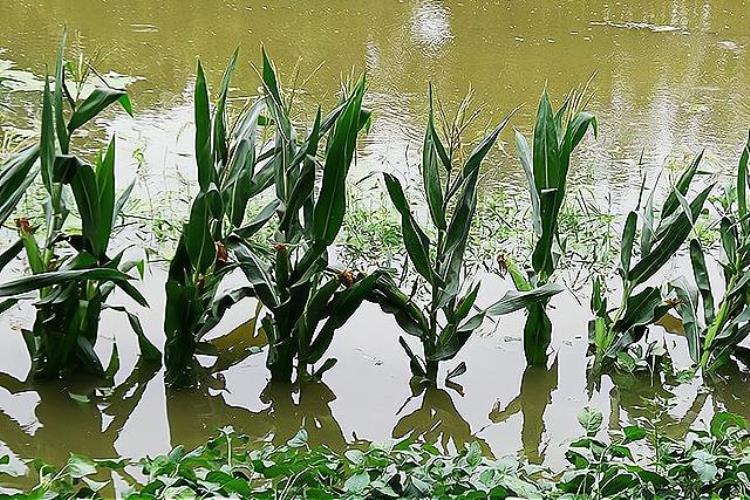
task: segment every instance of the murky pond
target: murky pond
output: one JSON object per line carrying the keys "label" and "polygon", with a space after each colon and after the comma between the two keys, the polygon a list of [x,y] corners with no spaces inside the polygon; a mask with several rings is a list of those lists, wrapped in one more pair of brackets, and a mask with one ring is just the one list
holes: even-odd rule
{"label": "murky pond", "polygon": [[[367,70],[370,80],[368,103],[377,113],[372,129],[360,145],[357,175],[385,169],[406,172],[420,148],[428,80],[447,104],[457,102],[471,86],[488,122],[525,103],[512,124],[525,131],[530,127],[538,94],[546,86],[558,98],[596,73],[591,107],[600,120],[600,138],[588,141],[574,167],[573,182],[618,205],[630,201],[642,182],[637,160],[643,151],[645,168],[654,170],[706,148],[706,171],[731,173],[750,119],[750,4],[740,0],[635,2],[561,1],[542,7],[539,1],[490,2],[413,0],[378,2],[133,1],[116,3],[97,0],[21,0],[0,3],[0,75],[13,78],[0,84],[6,119],[19,129],[34,127],[42,78],[51,62],[63,24],[68,24],[72,41],[101,54],[99,69],[128,83],[136,113],[134,120],[118,112],[101,124],[102,134],[115,132],[119,137],[118,184],[142,174],[149,197],[176,190],[179,176],[193,179],[191,89],[196,57],[201,59],[215,84],[233,47],[240,45],[242,62],[234,81],[236,95],[255,94],[259,81],[250,63],[258,63],[261,43],[269,49],[287,82],[298,63],[303,84],[302,103],[333,103],[338,82],[350,72]],[[520,452],[534,462],[560,463],[563,442],[578,435],[576,413],[587,404],[601,407],[614,429],[635,416],[650,416],[666,406],[665,425],[675,436],[719,407],[749,416],[747,373],[732,365],[724,381],[680,384],[666,375],[604,377],[600,383],[586,379],[587,288],[577,297],[569,292],[553,300],[554,358],[547,369],[525,368],[522,343],[523,315],[519,312],[471,339],[461,354],[469,369],[455,384],[412,396],[408,364],[397,342],[398,326],[375,305],[365,305],[335,339],[331,351],[339,362],[320,383],[291,388],[268,385],[262,332],[254,328],[255,304],[246,300],[213,333],[222,355],[199,389],[184,391],[165,390],[162,372],[136,366],[136,341],[120,317],[105,315],[99,352],[108,353],[116,337],[122,361],[114,386],[94,388],[89,382],[32,384],[25,381],[30,364],[19,331],[32,323],[32,309],[23,307],[4,314],[0,323],[0,451],[10,451],[16,462],[30,456],[59,464],[72,450],[94,456],[140,456],[164,451],[177,444],[196,445],[226,424],[255,437],[285,441],[304,425],[312,442],[340,448],[346,443],[413,436],[456,449],[475,439],[496,455]],[[141,286],[152,309],[136,309],[155,344],[162,345],[163,271],[154,265]],[[485,182],[488,190],[520,183],[523,175],[505,133],[507,155],[500,154]],[[480,300],[488,304],[512,285],[496,276],[484,280]],[[668,333],[666,345],[676,364],[688,365],[684,338]]]}

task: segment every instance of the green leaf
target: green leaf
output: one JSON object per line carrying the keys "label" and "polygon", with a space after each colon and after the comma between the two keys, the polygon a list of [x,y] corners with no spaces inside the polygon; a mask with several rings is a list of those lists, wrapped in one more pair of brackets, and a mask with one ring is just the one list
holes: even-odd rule
{"label": "green leaf", "polygon": [[743,234],[750,235],[750,221],[748,218],[747,191],[750,186],[748,175],[748,165],[750,157],[750,131],[746,144],[742,151],[739,163],[736,182],[737,204],[738,217],[741,222],[743,230]]}
{"label": "green leaf", "polygon": [[78,479],[97,473],[96,464],[90,459],[82,455],[71,453],[70,457],[68,460],[68,473],[73,479]]}
{"label": "green leaf", "polygon": [[275,69],[272,62],[267,53],[264,46],[262,49],[262,77],[264,86],[271,96],[277,106],[283,106],[283,103]]}
{"label": "green leaf", "polygon": [[446,382],[452,381],[454,379],[466,373],[467,369],[466,363],[462,361],[462,362],[449,372],[446,377]]}
{"label": "green leaf", "polygon": [[635,425],[632,425],[623,427],[623,433],[626,439],[626,442],[638,441],[645,438],[647,435],[647,431],[642,427]]}
{"label": "green leaf", "polygon": [[549,283],[532,290],[523,292],[509,291],[500,299],[488,307],[485,311],[487,315],[494,316],[499,316],[508,314],[523,308],[527,308],[536,303],[547,301],[553,296],[563,291],[563,287],[554,283]]}
{"label": "green leaf", "polygon": [[[24,243],[22,239],[18,239],[10,246],[4,250],[0,254],[0,271],[14,259],[21,251],[24,247]],[[34,236],[28,235],[32,238]]]}
{"label": "green leaf", "polygon": [[578,414],[578,421],[588,435],[596,434],[601,428],[603,421],[603,416],[601,411],[595,408],[586,407]]}
{"label": "green leaf", "polygon": [[89,165],[81,164],[77,168],[70,181],[78,209],[81,216],[83,236],[87,242],[91,253],[97,257],[103,255],[106,249],[100,246],[99,232],[100,232],[98,199],[96,175],[93,168]]}
{"label": "green leaf", "polygon": [[[690,219],[685,213],[682,212],[663,228],[663,234],[656,246],[652,248],[650,252],[642,257],[628,273],[629,279],[633,284],[640,284],[647,280],[657,272],[674,256],[690,233],[691,229]],[[702,209],[704,203],[714,185],[712,184],[697,195],[690,204],[690,209],[693,220],[697,219]]]}
{"label": "green leaf", "polygon": [[399,343],[402,347],[407,355],[410,361],[410,368],[413,375],[419,377],[426,377],[426,372],[423,361],[414,353],[403,337],[399,337]]}
{"label": "green leaf", "polygon": [[349,288],[334,295],[331,305],[329,317],[312,343],[304,360],[312,364],[318,362],[326,352],[331,343],[335,331],[343,326],[357,310],[363,301],[372,291],[381,273],[373,273],[358,281]]}
{"label": "green leaf", "polygon": [[130,196],[135,185],[136,179],[134,178],[123,191],[117,199],[113,212],[112,217],[113,224],[121,213],[126,203]]}
{"label": "green leaf", "polygon": [[259,212],[256,215],[250,223],[236,230],[235,234],[242,239],[247,240],[257,233],[273,216],[276,212],[280,204],[279,200],[273,200],[268,204]]}
{"label": "green leaf", "polygon": [[114,135],[109,144],[105,155],[102,161],[97,164],[96,177],[96,188],[98,212],[96,216],[97,221],[96,236],[97,243],[96,247],[101,253],[95,255],[102,256],[106,251],[111,234],[114,220],[115,200],[115,177],[114,173],[115,159],[115,139]]}
{"label": "green leaf", "polygon": [[[686,196],[703,156],[703,150],[693,161],[690,166],[681,173],[680,177],[674,187],[670,192],[662,207],[661,217],[662,221],[666,219],[673,214],[680,205],[678,195]],[[658,237],[659,231],[656,232]]]}
{"label": "green leaf", "polygon": [[540,100],[534,130],[532,165],[534,176],[534,187],[540,200],[541,228],[541,235],[535,246],[532,257],[532,264],[535,271],[546,277],[551,275],[553,268],[552,246],[556,232],[559,207],[555,206],[559,195],[558,190],[563,189],[567,172],[561,160],[554,114],[546,90]]}
{"label": "green leaf", "polygon": [[412,300],[398,288],[391,278],[386,275],[381,275],[375,284],[373,290],[367,300],[378,303],[383,311],[394,316],[394,318],[403,331],[411,335],[421,338],[425,338],[428,334],[429,329],[426,318],[422,312]]}
{"label": "green leaf", "polygon": [[361,494],[367,489],[370,484],[370,478],[368,472],[360,472],[349,477],[345,482],[343,488],[345,492],[353,494]]}
{"label": "green leaf", "polygon": [[434,272],[431,266],[430,255],[430,242],[428,237],[414,219],[411,213],[400,182],[397,178],[389,174],[383,173],[389,195],[395,207],[401,216],[402,222],[402,229],[404,244],[410,259],[414,265],[416,270],[431,284],[435,278]]}
{"label": "green leaf", "polygon": [[429,111],[428,122],[423,144],[422,163],[421,167],[423,183],[427,202],[433,222],[438,229],[445,229],[447,225],[443,204],[443,196],[440,175],[440,163],[442,160],[439,150],[442,149],[443,156],[445,153],[434,125],[434,117],[432,97],[432,88],[430,84],[429,91]]}
{"label": "green leaf", "polygon": [[132,108],[126,92],[124,90],[110,89],[108,88],[102,89],[96,88],[84,101],[84,102],[78,105],[67,126],[68,132],[70,134],[98,115],[109,106],[115,102],[119,102],[125,111],[132,115]]}
{"label": "green leaf", "polygon": [[336,122],[333,132],[333,136],[328,146],[321,187],[319,196],[314,208],[313,219],[313,232],[316,242],[327,245],[333,243],[340,229],[346,208],[346,186],[345,182],[355,150],[357,134],[359,130],[359,118],[366,81],[363,76],[355,86],[344,110]]}
{"label": "green leaf", "polygon": [[99,259],[103,258],[106,252],[112,229],[114,210],[115,183],[114,178],[115,148],[115,138],[110,141],[104,160],[99,160],[96,171],[90,166],[82,164],[74,159],[56,165],[55,177],[70,183],[82,221],[83,236],[87,241],[92,254]]}
{"label": "green leaf", "polygon": [[7,159],[0,168],[0,224],[4,224],[7,219],[13,212],[29,186],[33,181],[38,171],[34,165],[40,154],[40,148],[37,146],[32,146]]}
{"label": "green leaf", "polygon": [[43,182],[48,193],[52,193],[52,180],[54,163],[56,154],[54,121],[52,105],[52,98],[49,85],[49,79],[46,77],[43,94],[42,117],[39,152],[40,150],[41,167]]}
{"label": "green leaf", "polygon": [[161,362],[161,353],[148,338],[144,331],[139,318],[134,314],[126,310],[126,308],[121,306],[107,306],[111,309],[126,314],[129,323],[133,331],[137,335],[141,357],[145,362],[160,364]]}
{"label": "green leaf", "polygon": [[226,164],[228,159],[228,148],[226,136],[226,103],[230,80],[235,69],[239,50],[238,46],[232,54],[223,75],[219,90],[219,94],[216,105],[213,126],[213,157],[215,161],[221,164]]}
{"label": "green leaf", "polygon": [[630,268],[637,221],[637,214],[632,211],[628,215],[623,230],[621,245],[620,259],[621,261],[621,270],[623,274],[623,279],[627,281],[628,277],[627,274]]}
{"label": "green leaf", "polygon": [[297,433],[292,439],[287,442],[287,446],[294,448],[298,448],[306,445],[308,441],[308,432],[304,429],[300,429]]}
{"label": "green leaf", "polygon": [[265,101],[261,99],[253,104],[243,116],[238,120],[236,136],[237,144],[231,152],[227,176],[221,187],[223,197],[228,210],[228,216],[233,226],[238,227],[242,224],[248,201],[253,194],[253,185],[256,162],[256,141],[258,118],[265,107]]}
{"label": "green leaf", "polygon": [[55,76],[54,101],[55,127],[61,152],[66,155],[68,154],[69,138],[65,121],[63,109],[63,98],[65,83],[64,52],[67,36],[67,27],[64,27],[56,57]]}
{"label": "green leaf", "polygon": [[670,285],[675,292],[679,301],[676,308],[680,316],[687,341],[689,354],[694,363],[699,363],[701,358],[701,341],[702,327],[699,323],[697,315],[698,305],[698,295],[697,290],[693,287],[682,277]]}
{"label": "green leaf", "polygon": [[209,99],[207,85],[202,64],[198,62],[194,93],[195,146],[195,155],[198,172],[198,180],[201,191],[207,191],[210,185],[215,181],[216,175],[212,158],[211,137],[211,123]]}
{"label": "green leaf", "polygon": [[233,245],[232,247],[234,254],[238,261],[241,269],[245,275],[259,300],[268,308],[274,310],[279,304],[274,285],[269,275],[269,266],[258,258],[250,249],[243,245]]}
{"label": "green leaf", "polygon": [[115,269],[103,268],[97,268],[95,269],[87,269],[49,272],[37,274],[13,280],[0,284],[0,297],[8,297],[18,295],[43,288],[73,281],[124,281],[131,278]]}
{"label": "green leaf", "polygon": [[514,130],[516,144],[518,151],[519,159],[526,175],[530,194],[532,209],[532,221],[535,237],[540,238],[542,233],[541,222],[540,202],[539,195],[535,187],[534,174],[532,163],[532,155],[527,140],[518,130]]}
{"label": "green leaf", "polygon": [[714,320],[714,303],[709,276],[700,242],[696,239],[690,240],[690,257],[695,280],[703,302],[704,316],[705,322],[710,325]]}
{"label": "green leaf", "polygon": [[213,265],[216,258],[216,246],[212,234],[212,226],[217,217],[221,215],[221,198],[215,186],[211,185],[197,195],[193,203],[189,220],[184,229],[185,245],[191,263],[198,274],[203,274]]}
{"label": "green leaf", "polygon": [[663,306],[664,306],[660,290],[655,287],[646,287],[643,291],[627,298],[625,311],[621,318],[616,322],[615,327],[616,331],[625,331],[636,326],[645,326],[651,324],[661,318],[666,311]]}
{"label": "green leaf", "polygon": [[711,435],[717,438],[722,439],[727,436],[727,432],[731,429],[748,430],[748,423],[747,419],[740,415],[724,411],[722,411],[714,414],[711,420],[710,427]]}

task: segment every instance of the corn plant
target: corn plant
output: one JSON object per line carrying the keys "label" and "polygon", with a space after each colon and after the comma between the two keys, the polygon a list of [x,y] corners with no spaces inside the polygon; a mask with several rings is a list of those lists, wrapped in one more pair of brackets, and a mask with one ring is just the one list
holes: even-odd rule
{"label": "corn plant", "polygon": [[[268,161],[256,170],[258,163],[268,151],[257,155],[261,147],[260,128],[266,107],[265,97],[255,100],[243,109],[234,123],[229,127],[227,115],[227,100],[230,81],[237,62],[238,52],[234,51],[224,72],[214,107],[210,107],[208,86],[202,64],[198,63],[194,92],[195,150],[199,191],[193,201],[188,220],[184,227],[170,266],[166,286],[166,302],[164,327],[166,335],[165,360],[169,382],[180,384],[191,381],[195,354],[215,354],[211,345],[202,340],[206,333],[215,326],[229,307],[248,295],[249,288],[231,289],[217,296],[220,284],[227,273],[236,268],[236,264],[229,261],[227,237],[243,224],[248,201],[271,185],[274,172]],[[273,202],[239,232],[249,236],[263,226],[274,213],[277,202]]]}
{"label": "corn plant", "polygon": [[[643,286],[646,282],[655,276],[675,255],[689,236],[694,225],[713,186],[707,186],[689,201],[686,198],[702,158],[702,152],[681,175],[670,191],[661,208],[658,219],[654,207],[654,189],[647,198],[642,214],[638,214],[638,207],[629,213],[623,227],[621,242],[619,272],[622,282],[621,303],[614,309],[609,308],[603,280],[598,277],[594,280],[591,307],[596,319],[589,323],[589,340],[595,355],[594,367],[597,371],[605,366],[608,362],[627,355],[627,349],[642,338],[648,326],[657,321],[671,309],[672,304],[664,298],[660,286]],[[640,218],[641,222],[639,249],[635,244],[637,227]]]}
{"label": "corn plant", "polygon": [[[33,329],[23,333],[31,357],[33,375],[41,377],[54,377],[81,372],[104,376],[105,370],[94,350],[98,335],[99,321],[102,310],[109,308],[126,313],[137,336],[145,360],[158,361],[161,355],[145,336],[137,317],[120,306],[108,306],[105,301],[117,287],[143,306],[147,305],[145,299],[129,282],[128,272],[140,263],[123,261],[124,251],[111,258],[107,252],[116,219],[131,189],[127,188],[120,198],[115,198],[115,139],[111,140],[105,154],[97,156],[94,167],[72,152],[71,140],[75,132],[115,102],[119,102],[128,113],[132,113],[129,99],[124,91],[107,88],[95,88],[85,98],[79,94],[90,75],[79,60],[77,67],[65,62],[63,56],[65,41],[64,35],[56,61],[55,88],[53,94],[47,79],[43,92],[40,144],[37,148],[43,184],[47,192],[46,215],[46,235],[39,241],[36,231],[24,217],[17,221],[19,235],[32,275],[4,284],[0,295],[16,295],[38,289],[40,298],[34,304],[37,310]],[[82,225],[80,234],[73,232],[65,224],[70,212],[66,202],[68,189],[72,194]],[[76,75],[73,89],[69,88],[67,79],[70,74]],[[109,365],[116,365],[116,345]]]}
{"label": "corn plant", "polygon": [[722,266],[726,286],[723,296],[716,307],[702,246],[699,239],[693,238],[690,242],[690,257],[695,285],[682,278],[671,285],[678,298],[676,309],[681,316],[691,358],[698,368],[709,372],[726,363],[731,353],[750,333],[750,238],[750,220],[748,216],[748,158],[750,154],[750,137],[742,152],[738,167],[735,188],[736,203],[731,205],[720,221],[720,231],[723,254]]}
{"label": "corn plant", "polygon": [[[426,304],[422,307],[415,302],[414,294],[406,295],[391,277],[383,275],[379,278],[369,300],[379,303],[384,312],[393,314],[397,322],[405,332],[420,339],[423,353],[422,357],[414,353],[404,338],[400,336],[399,341],[410,360],[411,371],[415,377],[433,384],[437,381],[439,363],[455,357],[474,331],[480,327],[486,317],[506,314],[546,299],[561,290],[553,285],[508,294],[487,308],[480,308],[475,304],[480,283],[471,283],[464,270],[464,257],[470,229],[477,205],[477,185],[480,173],[480,166],[508,122],[510,115],[504,119],[476,145],[461,166],[458,156],[462,126],[453,126],[447,149],[437,130],[434,117],[432,93],[430,88],[430,108],[423,146],[421,168],[423,190],[435,236],[431,239],[412,212],[400,180],[391,174],[384,174],[385,183],[392,202],[401,217],[402,236],[408,259],[418,275],[416,285],[426,287],[427,295]],[[456,376],[466,369],[462,362],[448,377]],[[464,106],[453,123],[460,123]]]}
{"label": "corn plant", "polygon": [[[270,255],[253,250],[249,240],[255,228],[237,230],[232,247],[233,253],[246,276],[254,295],[269,312],[260,322],[268,340],[267,364],[273,381],[292,381],[296,361],[297,379],[319,377],[337,362],[332,358],[323,359],[336,331],[352,316],[377,278],[377,273],[362,278],[349,270],[335,270],[328,266],[329,247],[333,244],[342,224],[346,208],[346,179],[354,156],[358,132],[369,123],[369,112],[361,108],[365,89],[365,77],[360,78],[352,88],[345,92],[342,102],[324,119],[319,108],[313,124],[302,140],[298,139],[291,117],[291,100],[281,88],[274,65],[263,51],[262,80],[270,118],[275,128],[273,141],[275,153],[269,162],[274,172],[277,224],[274,249]],[[319,190],[316,195],[317,174],[319,167],[322,171]],[[321,154],[318,147],[325,136],[328,141]]]}
{"label": "corn plant", "polygon": [[[597,122],[595,117],[585,110],[584,92],[571,92],[557,111],[553,109],[545,89],[540,100],[533,132],[533,150],[529,148],[526,138],[516,129],[515,135],[520,161],[527,176],[532,205],[532,217],[535,242],[531,262],[531,269],[527,277],[515,270],[515,266],[508,266],[515,285],[519,291],[526,291],[549,282],[557,266],[564,243],[560,241],[558,230],[559,215],[565,199],[568,173],[573,152],[590,128],[597,134]],[[552,324],[546,312],[547,301],[539,301],[530,306],[524,330],[524,352],[528,364],[534,366],[545,366],[552,333]]]}

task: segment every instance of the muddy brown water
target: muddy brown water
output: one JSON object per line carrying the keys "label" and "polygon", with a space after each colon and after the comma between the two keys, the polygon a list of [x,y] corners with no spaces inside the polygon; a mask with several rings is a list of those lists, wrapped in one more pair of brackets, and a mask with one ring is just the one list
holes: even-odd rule
{"label": "muddy brown water", "polygon": [[[641,183],[636,161],[643,150],[647,170],[655,171],[707,148],[706,171],[730,175],[750,119],[750,68],[750,9],[745,1],[505,2],[407,0],[398,2],[173,2],[81,0],[74,9],[63,0],[21,0],[0,3],[0,72],[16,79],[3,84],[4,119],[17,128],[33,128],[41,76],[52,59],[62,24],[68,24],[72,42],[103,53],[100,70],[126,76],[137,114],[135,120],[115,111],[97,125],[101,136],[117,132],[119,141],[118,184],[123,187],[135,174],[134,157],[141,156],[150,194],[177,189],[177,175],[193,178],[190,90],[196,57],[200,56],[214,85],[232,48],[242,45],[241,62],[233,86],[236,97],[257,92],[257,78],[248,63],[258,61],[261,42],[269,49],[287,82],[298,59],[303,76],[322,64],[305,88],[302,103],[331,103],[341,75],[366,69],[370,78],[369,105],[377,112],[373,128],[360,145],[357,173],[389,168],[405,174],[421,143],[427,81],[432,81],[447,103],[455,102],[471,85],[488,121],[525,102],[513,125],[529,130],[537,96],[545,84],[556,97],[597,72],[592,108],[600,120],[600,138],[587,141],[574,166],[574,184],[627,204]],[[495,455],[522,454],[534,463],[561,464],[566,442],[580,434],[575,416],[586,404],[601,408],[610,429],[663,409],[664,430],[676,436],[721,408],[749,416],[747,373],[739,364],[722,372],[725,381],[680,383],[664,374],[606,376],[597,384],[586,378],[587,291],[585,287],[576,297],[568,292],[553,300],[553,355],[547,369],[526,369],[522,351],[522,312],[487,325],[446,368],[465,360],[469,370],[455,383],[412,396],[407,361],[397,342],[399,328],[375,306],[367,304],[335,338],[331,353],[339,362],[319,383],[296,387],[270,386],[264,364],[264,336],[254,328],[255,305],[249,300],[238,306],[212,334],[225,348],[209,378],[198,390],[166,390],[162,372],[136,366],[136,340],[121,317],[105,315],[97,349],[106,360],[115,338],[123,361],[113,387],[96,387],[90,381],[26,384],[29,362],[19,332],[31,324],[33,311],[28,307],[11,310],[0,319],[0,453],[10,453],[14,470],[22,471],[21,459],[32,457],[59,464],[73,451],[97,457],[154,455],[178,444],[197,445],[225,424],[257,438],[283,442],[305,426],[312,441],[340,449],[348,443],[414,436],[454,450],[473,440]],[[150,311],[135,307],[155,344],[162,345],[163,271],[155,266],[140,286],[151,303]],[[507,132],[486,182],[489,189],[520,184],[522,176]],[[654,326],[651,337],[664,338],[677,368],[689,365],[683,338]],[[495,276],[483,279],[481,302],[488,303],[510,286]],[[688,269],[678,262],[670,268],[672,275]]]}

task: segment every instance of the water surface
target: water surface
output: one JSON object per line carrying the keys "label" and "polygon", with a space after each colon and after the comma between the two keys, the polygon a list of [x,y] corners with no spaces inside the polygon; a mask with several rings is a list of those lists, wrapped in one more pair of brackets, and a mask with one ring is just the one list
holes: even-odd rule
{"label": "water surface", "polygon": [[[377,113],[373,128],[360,145],[356,176],[384,168],[412,176],[424,125],[427,83],[431,81],[449,108],[471,87],[484,110],[478,130],[523,103],[512,125],[529,130],[538,96],[545,85],[556,99],[596,73],[591,107],[600,120],[600,138],[587,141],[573,168],[574,185],[627,204],[641,183],[637,160],[643,151],[646,171],[683,164],[686,158],[706,147],[706,172],[731,173],[750,120],[750,68],[750,10],[746,1],[497,1],[275,2],[231,1],[109,2],[93,0],[21,0],[0,3],[0,73],[16,78],[4,84],[1,100],[11,108],[4,118],[18,128],[33,128],[38,111],[40,81],[52,59],[64,23],[69,26],[71,43],[102,54],[99,69],[130,83],[136,119],[112,111],[92,136],[93,145],[113,132],[119,136],[118,182],[121,187],[140,172],[151,197],[176,190],[179,175],[192,180],[191,91],[196,57],[200,57],[215,85],[234,46],[243,51],[231,94],[236,97],[256,94],[259,80],[250,64],[258,62],[261,43],[266,45],[288,84],[298,63],[302,79],[315,73],[302,87],[301,110],[316,102],[332,105],[341,79],[352,72],[367,71],[370,83],[367,102]],[[720,408],[747,415],[747,373],[733,364],[726,372],[729,383],[679,384],[671,376],[615,376],[596,383],[586,378],[587,298],[565,294],[553,300],[554,354],[547,369],[526,369],[520,340],[524,316],[519,313],[473,337],[459,356],[470,368],[456,383],[413,396],[409,383],[408,362],[397,344],[398,327],[375,306],[367,304],[336,337],[331,353],[340,360],[321,383],[289,388],[269,385],[264,364],[264,336],[254,328],[255,305],[249,301],[236,308],[213,335],[230,347],[198,390],[165,390],[162,372],[136,366],[135,341],[123,319],[106,315],[97,349],[105,360],[116,337],[123,362],[113,387],[94,389],[88,381],[36,384],[24,383],[29,365],[19,331],[32,323],[31,308],[14,309],[0,319],[0,450],[12,453],[15,468],[28,456],[59,464],[72,450],[99,457],[118,455],[137,456],[162,452],[177,444],[196,445],[226,424],[252,436],[282,442],[306,426],[312,442],[342,448],[346,443],[414,436],[454,450],[473,440],[497,455],[519,452],[534,462],[561,463],[564,443],[578,435],[576,415],[587,404],[602,408],[613,430],[637,416],[653,418],[662,398],[672,401],[664,418],[667,430],[676,436]],[[493,191],[523,184],[508,130],[490,166],[485,188]],[[155,268],[142,287],[153,308],[135,309],[157,345],[162,345],[163,272]],[[481,303],[489,303],[510,285],[496,277],[484,280]],[[666,344],[677,364],[687,365],[684,338],[668,333]],[[666,333],[656,326],[651,333],[658,338]]]}

